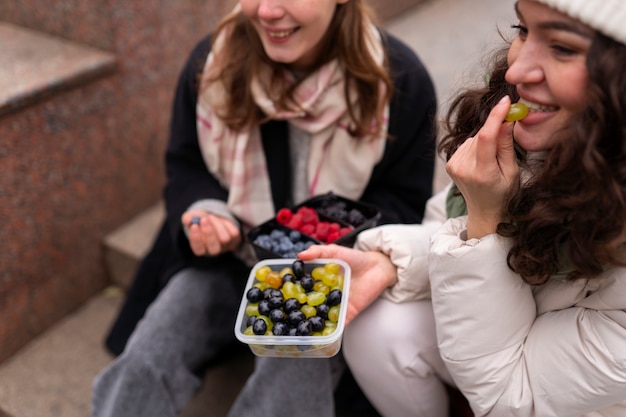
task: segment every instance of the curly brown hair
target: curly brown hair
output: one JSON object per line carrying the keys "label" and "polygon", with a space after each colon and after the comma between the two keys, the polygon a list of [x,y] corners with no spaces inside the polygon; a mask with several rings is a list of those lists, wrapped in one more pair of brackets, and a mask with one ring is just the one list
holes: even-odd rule
{"label": "curly brown hair", "polygon": [[[498,226],[497,233],[514,240],[507,259],[509,267],[530,284],[537,285],[544,283],[557,273],[565,274],[568,279],[597,277],[608,265],[626,265],[624,244],[626,227],[626,79],[626,46],[600,34],[596,34],[589,51],[586,62],[589,74],[588,104],[584,111],[564,129],[554,134],[560,138],[557,145],[549,151],[541,171],[522,186],[512,197],[507,208],[509,221]],[[504,77],[508,67],[506,57],[508,47],[495,54],[487,87],[465,91],[454,100],[445,119],[446,134],[439,145],[439,150],[448,159],[467,138],[474,136],[484,123],[490,111],[501,97],[508,94],[515,102],[518,98],[514,86],[507,83]]]}
{"label": "curly brown hair", "polygon": [[[375,22],[375,17],[370,7],[362,0],[351,0],[343,4],[338,4],[328,30],[322,40],[324,52],[312,68],[318,68],[336,57],[345,72],[345,96],[349,115],[352,121],[350,132],[354,137],[379,136],[383,125],[384,109],[392,94],[393,86],[389,73],[387,56],[382,66],[377,63],[374,57],[363,51],[368,51],[367,42],[368,22]],[[214,34],[213,39],[224,30],[228,35],[224,48],[227,52],[220,56],[220,71],[210,78],[204,77],[200,85],[210,81],[221,81],[229,93],[224,109],[220,109],[220,116],[228,126],[234,130],[239,130],[247,125],[256,125],[265,122],[267,118],[255,103],[250,90],[252,78],[262,65],[270,65],[273,74],[271,82],[272,89],[277,92],[277,106],[284,109],[295,109],[293,94],[299,84],[285,85],[282,75],[287,66],[269,59],[253,26],[245,15],[240,12],[229,15],[220,22]],[[349,97],[349,90],[357,92],[358,109]],[[381,81],[386,91],[381,101]]]}

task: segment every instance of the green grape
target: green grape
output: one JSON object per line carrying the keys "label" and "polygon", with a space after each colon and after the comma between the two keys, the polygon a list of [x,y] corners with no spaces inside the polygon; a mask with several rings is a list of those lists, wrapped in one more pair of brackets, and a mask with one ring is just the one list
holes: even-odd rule
{"label": "green grape", "polygon": [[301,307],[301,311],[305,314],[306,318],[309,318],[316,315],[317,313],[316,307],[306,304]]}
{"label": "green grape", "polygon": [[333,322],[337,323],[339,318],[340,306],[341,305],[337,305],[330,307],[328,314],[328,319],[332,322]]}
{"label": "green grape", "polygon": [[323,292],[314,291],[308,294],[308,302],[307,300],[308,305],[315,307],[325,302],[326,298],[326,296]]}
{"label": "green grape", "polygon": [[529,112],[529,108],[525,104],[517,102],[511,105],[510,109],[505,119],[505,121],[509,122],[518,121],[523,119],[527,116]]}
{"label": "green grape", "polygon": [[258,307],[258,303],[250,303],[246,306],[245,313],[249,316],[259,316]]}

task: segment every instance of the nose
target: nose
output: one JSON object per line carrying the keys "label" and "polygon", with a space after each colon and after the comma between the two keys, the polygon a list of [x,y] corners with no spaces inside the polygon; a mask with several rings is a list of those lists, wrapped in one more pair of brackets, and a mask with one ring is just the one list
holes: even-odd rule
{"label": "nose", "polygon": [[514,85],[539,83],[544,80],[544,72],[541,65],[542,59],[541,55],[542,51],[529,40],[523,42],[518,39],[512,43],[508,53],[508,63],[509,67],[505,77],[507,82]]}
{"label": "nose", "polygon": [[281,18],[285,13],[280,0],[259,0],[258,17],[264,20],[273,20]]}

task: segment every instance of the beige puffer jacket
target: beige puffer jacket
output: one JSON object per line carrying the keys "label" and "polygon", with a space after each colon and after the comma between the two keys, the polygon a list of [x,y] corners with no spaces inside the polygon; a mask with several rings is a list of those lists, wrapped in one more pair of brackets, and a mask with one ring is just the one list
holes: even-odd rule
{"label": "beige puffer jacket", "polygon": [[[396,226],[370,232],[359,241],[360,248],[375,247],[391,255],[399,270],[399,281],[396,287],[388,290],[385,296],[399,302],[428,296],[429,279],[440,351],[458,387],[468,399],[476,416],[507,417],[626,417],[626,268],[613,268],[596,279],[571,282],[554,279],[544,285],[534,288],[524,283],[505,263],[510,243],[505,239],[493,234],[479,239],[464,240],[466,217],[447,220],[441,227],[441,214],[445,212],[445,190],[429,202],[428,218],[424,225],[403,228]],[[413,242],[406,237],[411,231],[415,232]],[[422,241],[430,233],[431,245]],[[398,249],[389,249],[393,241]]]}

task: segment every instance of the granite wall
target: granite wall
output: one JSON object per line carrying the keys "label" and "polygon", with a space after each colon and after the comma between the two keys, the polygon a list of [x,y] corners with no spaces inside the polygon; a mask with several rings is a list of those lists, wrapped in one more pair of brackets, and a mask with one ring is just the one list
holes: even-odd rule
{"label": "granite wall", "polygon": [[[108,284],[101,247],[104,236],[159,199],[164,179],[162,162],[173,90],[178,72],[191,48],[234,4],[233,0],[109,0],[104,2],[92,0],[1,0],[0,20],[16,24],[113,53],[118,61],[112,74],[56,94],[17,111],[0,116],[0,259],[0,362]],[[382,2],[372,0],[385,19],[420,0],[393,0],[382,8]]]}

